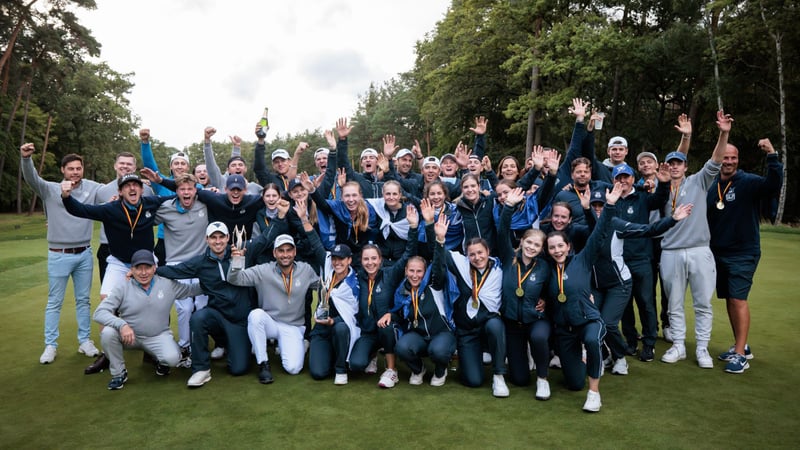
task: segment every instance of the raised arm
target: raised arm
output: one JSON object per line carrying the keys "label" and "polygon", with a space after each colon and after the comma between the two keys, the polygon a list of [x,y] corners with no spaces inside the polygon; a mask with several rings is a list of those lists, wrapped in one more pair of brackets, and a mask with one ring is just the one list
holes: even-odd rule
{"label": "raised arm", "polygon": [[523,189],[518,187],[508,192],[506,196],[505,203],[502,208],[497,228],[498,236],[497,242],[498,244],[498,253],[504,266],[510,267],[510,262],[513,258],[515,252],[512,243],[511,219],[516,208],[520,202],[525,200]]}
{"label": "raised arm", "polygon": [[209,183],[219,189],[224,189],[225,184],[221,170],[216,161],[214,155],[211,141],[211,137],[216,133],[216,129],[212,127],[206,127],[204,130],[203,151],[205,164],[207,169]]}
{"label": "raised arm", "polygon": [[264,141],[264,137],[257,137],[263,134],[261,131],[261,125],[256,125],[256,132],[257,140],[254,149],[253,171],[257,181],[260,185],[264,186],[270,182],[270,173],[269,168],[266,162],[266,150]]}
{"label": "raised arm", "polygon": [[716,123],[719,130],[718,140],[711,157],[711,160],[718,164],[722,164],[724,153],[728,144],[728,140],[732,124],[734,120],[729,114],[725,114],[723,110],[719,110],[717,113],[717,118]]}

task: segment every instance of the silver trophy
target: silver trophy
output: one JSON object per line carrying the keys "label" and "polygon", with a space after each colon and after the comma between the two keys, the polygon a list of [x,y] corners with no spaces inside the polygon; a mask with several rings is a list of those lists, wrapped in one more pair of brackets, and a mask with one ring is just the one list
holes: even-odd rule
{"label": "silver trophy", "polygon": [[330,309],[328,291],[326,287],[329,283],[325,283],[319,290],[319,300],[315,314],[316,321],[327,321],[330,317]]}
{"label": "silver trophy", "polygon": [[[246,232],[244,226],[241,226],[241,229],[238,225],[234,227],[232,238],[233,240],[233,244],[236,249],[244,249],[245,244],[247,239]],[[245,267],[245,255],[232,256],[231,268],[234,270],[243,270]]]}

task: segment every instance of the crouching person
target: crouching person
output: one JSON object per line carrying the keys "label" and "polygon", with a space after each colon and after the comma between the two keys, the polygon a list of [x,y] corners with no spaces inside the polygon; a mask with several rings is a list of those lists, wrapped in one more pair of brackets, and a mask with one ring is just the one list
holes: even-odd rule
{"label": "crouching person", "polygon": [[94,314],[94,320],[104,326],[101,335],[101,342],[110,363],[111,380],[108,385],[108,390],[118,390],[123,388],[128,377],[123,354],[123,349],[141,349],[148,353],[156,360],[156,375],[168,375],[170,367],[175,367],[180,360],[180,349],[174,339],[170,326],[170,312],[175,299],[202,294],[199,284],[188,285],[156,276],[156,264],[154,255],[151,251],[143,249],[135,252],[131,259],[132,278],[118,286],[101,302]]}

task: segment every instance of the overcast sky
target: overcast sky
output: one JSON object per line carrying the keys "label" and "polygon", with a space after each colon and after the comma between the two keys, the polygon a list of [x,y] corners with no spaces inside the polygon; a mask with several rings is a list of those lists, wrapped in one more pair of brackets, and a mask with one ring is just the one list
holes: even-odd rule
{"label": "overcast sky", "polygon": [[218,130],[217,141],[234,133],[253,140],[253,128],[265,106],[269,108],[270,136],[332,127],[337,117],[353,115],[360,94],[366,93],[371,81],[378,84],[414,67],[414,44],[432,30],[444,17],[451,0],[297,0],[284,2],[244,0],[141,0],[133,2],[97,0],[97,10],[79,12],[80,19],[102,45],[102,57],[117,73],[135,72],[135,86],[129,97],[132,109],[155,138],[178,148],[200,141],[205,126],[212,125]]}

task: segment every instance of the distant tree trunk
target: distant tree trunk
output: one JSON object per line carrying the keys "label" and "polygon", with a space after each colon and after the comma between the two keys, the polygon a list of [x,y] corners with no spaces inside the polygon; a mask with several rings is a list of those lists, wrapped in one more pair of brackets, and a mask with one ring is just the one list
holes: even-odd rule
{"label": "distant tree trunk", "polygon": [[[30,102],[32,75],[27,83],[27,90],[25,104],[25,109],[23,117],[23,120],[20,137],[20,147],[24,144],[25,140],[26,128]],[[17,214],[22,214],[22,174],[21,167],[18,167],[17,199],[16,203],[17,205]]]}
{"label": "distant tree trunk", "polygon": [[776,52],[776,61],[778,78],[779,94],[780,126],[781,140],[781,159],[783,166],[783,182],[781,188],[775,223],[778,224],[782,223],[782,219],[785,207],[786,190],[788,173],[787,168],[787,143],[786,120],[784,80],[782,58],[782,33],[777,30],[771,30],[765,16],[763,1],[760,3],[761,9],[761,17],[770,35],[775,42]]}
{"label": "distant tree trunk", "polygon": [[[24,85],[19,87],[17,98],[11,112],[6,128],[6,134],[10,133],[14,118],[17,110],[21,101],[22,95],[24,91]],[[4,172],[4,168],[6,159],[5,155],[0,155],[0,182],[2,182]]]}
{"label": "distant tree trunk", "polygon": [[24,7],[23,11],[20,12],[20,16],[16,25],[11,35],[7,46],[0,60],[0,73],[4,74],[2,86],[0,88],[0,94],[5,94],[7,91],[7,85],[8,77],[4,75],[7,73],[6,67],[9,63],[12,55],[16,40],[22,28],[25,19],[29,14],[31,6],[39,0],[33,0]]}
{"label": "distant tree trunk", "polygon": [[[536,115],[536,109],[532,107],[529,111],[525,151],[525,160],[527,161],[531,154],[533,145],[540,145],[541,141],[541,135],[537,132]],[[539,73],[539,68],[537,64],[533,66],[531,76],[531,96],[534,100],[538,95]],[[538,46],[538,39],[541,33],[542,22],[542,18],[538,17],[534,23],[534,37],[537,43],[533,48],[534,60],[539,53]]]}
{"label": "distant tree trunk", "polygon": [[712,56],[714,71],[714,78],[715,90],[717,98],[717,106],[718,110],[723,110],[723,106],[720,88],[720,80],[718,58],[715,45],[714,32],[718,24],[720,14],[718,10],[712,10],[708,12],[708,19],[707,28],[709,36],[709,44]]}
{"label": "distant tree trunk", "polygon": [[[38,171],[40,173],[42,173],[44,166],[47,149],[52,122],[52,113],[49,113],[45,137],[43,146],[42,155]],[[29,210],[28,215],[32,215],[35,210],[35,208],[38,198],[37,194],[34,193]]]}

